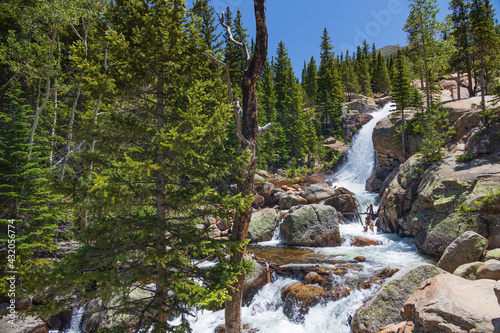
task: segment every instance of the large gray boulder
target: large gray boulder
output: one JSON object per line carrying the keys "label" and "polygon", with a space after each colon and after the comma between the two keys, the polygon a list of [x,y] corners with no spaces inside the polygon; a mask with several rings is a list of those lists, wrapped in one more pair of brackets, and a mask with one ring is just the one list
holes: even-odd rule
{"label": "large gray boulder", "polygon": [[500,332],[500,308],[494,290],[496,281],[490,280],[480,280],[472,281],[450,274],[442,274],[425,281],[420,290],[414,293],[404,304],[403,319],[411,321],[415,324],[415,332],[443,332],[466,333],[470,332],[485,333]]}
{"label": "large gray boulder", "polygon": [[253,242],[261,242],[270,240],[273,236],[276,224],[279,217],[279,214],[277,210],[272,208],[266,208],[252,214],[251,221],[249,225],[248,234],[248,238]]}
{"label": "large gray boulder", "polygon": [[500,200],[493,201],[489,204],[476,205],[492,195],[500,182],[500,163],[494,163],[491,156],[480,157],[468,162],[457,162],[457,157],[463,154],[463,150],[455,152],[428,168],[423,172],[414,159],[418,160],[418,156],[413,157],[399,168],[399,172],[382,195],[380,213],[378,224],[379,229],[386,232],[393,232],[404,237],[414,237],[414,241],[420,252],[433,256],[440,257],[451,243],[466,231],[473,231],[488,239],[491,248],[500,247]]}
{"label": "large gray boulder", "polygon": [[280,226],[280,232],[284,242],[290,246],[322,246],[327,247],[340,245],[341,241],[339,229],[339,220],[337,212],[333,207],[323,205],[314,204],[306,206],[293,207],[285,217]]}
{"label": "large gray boulder", "polygon": [[315,184],[310,186],[305,190],[303,191],[302,195],[307,201],[310,204],[318,203],[335,195],[335,190],[331,187],[325,184]]}
{"label": "large gray boulder", "polygon": [[373,298],[367,301],[356,313],[352,321],[352,328],[354,333],[365,333],[378,332],[385,326],[403,321],[401,316],[401,312],[403,305],[413,293],[419,289],[422,282],[429,278],[446,272],[433,265],[427,264],[413,264],[402,269],[382,284],[382,285]]}
{"label": "large gray boulder", "polygon": [[488,245],[488,240],[482,236],[472,231],[467,231],[456,239],[446,248],[438,264],[438,266],[448,272],[452,273],[461,265],[481,260],[484,251]]}

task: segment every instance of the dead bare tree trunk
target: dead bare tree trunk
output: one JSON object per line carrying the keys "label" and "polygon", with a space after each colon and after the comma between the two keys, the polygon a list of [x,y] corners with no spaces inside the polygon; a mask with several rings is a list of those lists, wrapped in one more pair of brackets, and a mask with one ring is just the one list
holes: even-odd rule
{"label": "dead bare tree trunk", "polygon": [[[224,15],[220,19],[221,25],[225,27],[230,40],[244,49],[247,60],[242,83],[243,109],[239,110],[239,103],[234,103],[237,134],[242,142],[243,149],[250,152],[250,160],[247,166],[240,172],[238,183],[238,192],[244,197],[252,196],[256,163],[255,153],[258,135],[270,127],[270,123],[263,128],[259,128],[257,121],[258,119],[256,84],[262,70],[267,57],[268,38],[266,16],[265,0],[254,0],[254,8],[256,23],[256,34],[255,47],[253,56],[249,57],[248,49],[245,45],[234,40],[229,27],[224,24]],[[241,316],[241,311],[243,287],[245,276],[241,275],[230,291],[231,300],[225,303],[225,324],[227,333],[242,333]],[[246,240],[252,212],[251,207],[242,211],[238,211],[232,230],[232,239],[238,241]],[[237,253],[232,254],[231,260],[237,264],[241,263],[244,259],[246,247]],[[241,110],[241,120],[238,114]]]}

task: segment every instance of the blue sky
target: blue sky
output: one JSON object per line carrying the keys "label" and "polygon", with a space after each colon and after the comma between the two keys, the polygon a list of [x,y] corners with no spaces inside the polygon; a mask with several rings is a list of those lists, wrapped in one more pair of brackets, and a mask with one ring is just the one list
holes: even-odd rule
{"label": "blue sky", "polygon": [[[406,35],[403,30],[409,11],[406,0],[311,0],[307,1],[287,0],[267,0],[267,17],[269,37],[268,57],[275,56],[279,40],[283,41],[289,53],[296,75],[300,75],[305,59],[308,63],[312,55],[319,64],[319,47],[323,30],[326,26],[332,41],[335,53],[339,55],[341,51],[352,50],[366,38],[370,45],[375,42],[377,49],[387,45],[406,45]],[[211,0],[211,5],[219,12],[230,6],[234,18],[237,8],[241,10],[243,17],[243,22],[248,34],[254,35],[255,26],[252,0]],[[438,19],[443,20],[448,13],[448,0],[437,0],[440,7]],[[490,0],[496,10],[497,17],[500,17],[500,0]]]}

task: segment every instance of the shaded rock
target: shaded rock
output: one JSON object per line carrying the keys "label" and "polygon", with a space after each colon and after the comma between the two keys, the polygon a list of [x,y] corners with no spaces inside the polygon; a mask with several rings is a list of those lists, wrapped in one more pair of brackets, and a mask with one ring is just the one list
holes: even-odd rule
{"label": "shaded rock", "polygon": [[336,188],[334,194],[332,197],[326,199],[324,204],[334,207],[337,211],[341,213],[346,215],[349,219],[354,219],[357,217],[358,209],[357,202],[355,197],[353,193],[344,188]]}
{"label": "shaded rock", "polygon": [[21,299],[16,299],[15,305],[15,309],[18,310],[26,310],[30,308],[32,303],[32,299],[30,296],[26,296]]}
{"label": "shaded rock", "polygon": [[280,230],[283,240],[287,245],[294,246],[338,246],[341,242],[337,212],[333,207],[321,205],[313,204],[307,206],[295,207],[290,210],[289,214],[285,216],[280,226]]}
{"label": "shaded rock", "polygon": [[309,204],[319,203],[321,201],[329,198],[335,195],[335,190],[329,186],[325,184],[316,184],[309,186],[304,192],[303,190],[302,196],[306,199]]}
{"label": "shaded rock", "polygon": [[399,270],[396,266],[392,265],[388,265],[378,273],[377,272],[376,276],[382,278],[386,278],[391,277],[399,271]]}
{"label": "shaded rock", "polygon": [[271,239],[273,235],[279,215],[277,210],[272,208],[266,208],[252,214],[251,219],[248,230],[248,238],[253,242],[258,242],[267,241]]}
{"label": "shaded rock", "polygon": [[495,295],[492,291],[496,281],[486,280],[471,281],[451,274],[442,274],[425,281],[421,288],[410,297],[405,303],[402,315],[405,320],[413,321],[418,332],[486,332],[497,332],[500,328],[498,320],[500,316],[500,306]]}
{"label": "shaded rock", "polygon": [[485,255],[484,260],[486,261],[491,259],[500,260],[500,248],[496,248],[498,249],[489,250]]}
{"label": "shaded rock", "polygon": [[400,312],[404,304],[411,294],[420,289],[421,283],[427,279],[436,275],[444,273],[444,271],[430,264],[413,264],[402,269],[390,278],[384,282],[373,298],[364,303],[362,307],[355,314],[352,321],[352,328],[354,333],[364,333],[377,332],[386,326],[395,323],[403,322]]}
{"label": "shaded rock", "polygon": [[228,229],[229,228],[227,222],[224,220],[222,220],[217,223],[217,228],[218,226],[219,230],[224,231]]}
{"label": "shaded rock", "polygon": [[283,309],[284,314],[292,321],[297,322],[303,321],[305,314],[307,314],[310,308],[320,303],[325,304],[329,301],[337,300],[350,294],[350,290],[346,288],[336,288],[333,290],[327,290],[319,286],[310,284],[295,287],[289,291],[285,299]]}
{"label": "shaded rock", "polygon": [[476,273],[476,279],[485,279],[500,280],[500,261],[493,259],[487,261],[480,267],[479,267]]}
{"label": "shaded rock", "polygon": [[374,99],[366,96],[358,95],[359,99],[357,99],[351,102],[346,103],[347,109],[349,111],[357,110],[361,112],[368,112],[376,110],[378,106]]}
{"label": "shaded rock", "polygon": [[305,280],[306,284],[317,284],[321,286],[325,282],[324,278],[319,275],[318,273],[314,272],[310,272],[305,276]]}
{"label": "shaded rock", "polygon": [[256,193],[264,198],[267,205],[274,205],[277,201],[275,197],[273,195],[273,190],[275,190],[275,187],[273,183],[269,182],[264,182],[260,183],[255,183],[254,185],[254,189]]}
{"label": "shaded rock", "polygon": [[453,273],[460,265],[480,260],[483,255],[483,251],[488,247],[488,241],[482,236],[472,231],[467,231],[452,242],[445,250],[438,264],[439,267],[451,273]]}
{"label": "shaded rock", "polygon": [[252,261],[253,267],[253,271],[245,276],[245,279],[243,287],[243,296],[242,301],[245,306],[250,303],[255,295],[261,290],[263,286],[267,284],[267,272],[265,268],[256,261],[254,260]]}
{"label": "shaded rock", "polygon": [[354,259],[355,261],[360,262],[366,262],[366,258],[362,256],[356,256]]}
{"label": "shaded rock", "polygon": [[300,196],[294,195],[285,195],[279,198],[279,205],[280,209],[284,210],[289,209],[292,207],[302,205],[307,205],[308,203],[306,199]]}
{"label": "shaded rock", "polygon": [[254,196],[254,201],[252,203],[252,207],[255,208],[260,208],[264,206],[266,201],[265,200],[263,196],[257,194],[255,195]]}
{"label": "shaded rock", "polygon": [[458,267],[456,269],[452,274],[469,280],[475,280],[476,278],[476,274],[477,270],[485,263],[481,262],[477,261],[478,262],[474,262],[461,265]]}

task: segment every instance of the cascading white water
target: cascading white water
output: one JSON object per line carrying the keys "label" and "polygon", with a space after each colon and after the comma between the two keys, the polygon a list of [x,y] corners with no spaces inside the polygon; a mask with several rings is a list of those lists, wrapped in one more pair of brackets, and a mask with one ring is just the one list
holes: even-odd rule
{"label": "cascading white water", "polygon": [[369,204],[373,204],[376,194],[366,191],[365,186],[366,182],[375,170],[376,163],[375,152],[373,146],[372,133],[378,121],[388,116],[395,105],[392,103],[388,103],[383,108],[372,113],[373,119],[363,126],[354,137],[351,148],[348,152],[345,164],[337,171],[332,180],[333,186],[344,187],[356,194],[359,204],[359,210],[363,211]]}

